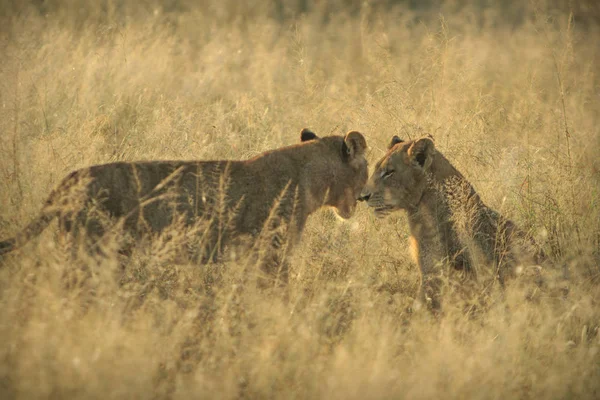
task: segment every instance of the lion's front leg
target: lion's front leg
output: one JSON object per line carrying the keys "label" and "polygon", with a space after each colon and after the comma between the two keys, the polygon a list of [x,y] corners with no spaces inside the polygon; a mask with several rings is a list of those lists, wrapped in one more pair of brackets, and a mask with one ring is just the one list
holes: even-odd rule
{"label": "lion's front leg", "polygon": [[415,237],[411,237],[411,242],[412,254],[420,269],[421,275],[421,281],[420,290],[415,302],[415,308],[420,308],[423,304],[432,312],[437,313],[441,311],[441,292],[443,280],[442,279],[442,258],[435,256],[439,254],[435,250],[434,246],[428,244],[423,241],[418,241]]}
{"label": "lion's front leg", "polygon": [[436,314],[441,311],[441,294],[442,280],[439,274],[426,273],[428,274],[422,274],[421,281],[421,286],[418,300],[421,304],[425,304],[428,309]]}
{"label": "lion's front leg", "polygon": [[257,284],[261,289],[278,287],[283,288],[287,287],[289,279],[289,263],[288,258],[291,248],[286,232],[276,231],[271,233],[270,237],[259,249],[258,275]]}

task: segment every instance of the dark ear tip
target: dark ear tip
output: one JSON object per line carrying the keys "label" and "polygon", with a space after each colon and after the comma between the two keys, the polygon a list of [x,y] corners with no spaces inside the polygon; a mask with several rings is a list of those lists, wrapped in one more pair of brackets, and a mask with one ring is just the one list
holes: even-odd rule
{"label": "dark ear tip", "polygon": [[303,142],[313,140],[318,138],[318,136],[312,131],[308,128],[304,128],[301,132],[301,141]]}
{"label": "dark ear tip", "polygon": [[399,143],[403,143],[404,141],[396,135],[395,134],[392,138],[388,147],[388,149],[390,149],[394,146]]}

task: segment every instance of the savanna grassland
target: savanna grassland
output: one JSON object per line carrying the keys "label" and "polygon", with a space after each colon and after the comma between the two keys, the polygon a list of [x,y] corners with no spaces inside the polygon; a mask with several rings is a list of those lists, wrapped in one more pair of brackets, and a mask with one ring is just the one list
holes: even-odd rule
{"label": "savanna grassland", "polygon": [[271,148],[298,143],[300,129],[309,127],[322,136],[359,129],[367,139],[371,166],[381,157],[392,134],[411,139],[431,133],[439,150],[471,181],[486,203],[510,217],[539,241],[554,264],[545,271],[549,285],[540,289],[519,278],[505,287],[476,285],[467,292],[451,281],[445,286],[443,316],[437,318],[412,306],[421,278],[408,250],[408,226],[402,212],[380,221],[361,203],[354,218],[342,222],[328,209],[313,214],[292,259],[288,297],[239,283],[245,264],[235,261],[205,266],[179,262],[172,256],[186,239],[174,229],[170,238],[136,249],[132,258],[83,259],[83,265],[72,262],[54,224],[38,239],[0,260],[0,398],[141,398],[145,399],[232,398],[481,398],[582,399],[600,398],[600,10],[594,2],[433,2],[353,1],[307,2],[167,1],[53,1],[15,2],[2,0],[0,16],[0,239],[14,235],[36,215],[49,192],[69,171],[93,164],[121,160],[249,158]]}

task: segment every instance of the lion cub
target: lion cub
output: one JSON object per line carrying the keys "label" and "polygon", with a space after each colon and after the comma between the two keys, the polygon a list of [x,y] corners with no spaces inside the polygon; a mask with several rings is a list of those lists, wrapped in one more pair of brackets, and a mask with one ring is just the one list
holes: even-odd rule
{"label": "lion cub", "polygon": [[432,311],[440,309],[440,293],[442,266],[448,264],[474,278],[484,272],[476,270],[478,266],[487,265],[503,285],[506,276],[514,273],[522,266],[538,265],[544,257],[540,249],[515,224],[484,204],[472,186],[459,171],[455,169],[445,157],[435,149],[434,143],[429,137],[406,142],[394,135],[386,155],[378,162],[361,195],[361,200],[367,201],[368,206],[374,209],[375,215],[381,218],[396,210],[406,209],[411,236],[413,255],[421,271],[421,287],[420,300],[425,302]]}
{"label": "lion cub", "polygon": [[[136,241],[156,235],[176,223],[185,228],[194,229],[197,235],[198,257],[203,262],[218,259],[229,244],[236,243],[241,239],[254,241],[267,239],[265,247],[271,247],[274,253],[287,252],[299,239],[309,215],[323,206],[332,206],[342,218],[350,218],[354,213],[357,200],[368,177],[368,166],[365,158],[366,140],[360,132],[352,131],[343,136],[331,136],[320,138],[308,129],[301,131],[301,143],[269,151],[249,160],[120,162],[94,166],[71,172],[50,195],[37,218],[15,237],[0,242],[0,255],[14,250],[42,232],[57,217],[62,230],[85,244],[88,251],[103,252],[98,244],[105,235],[115,229]],[[287,281],[287,272],[279,267],[278,273],[283,280]]]}

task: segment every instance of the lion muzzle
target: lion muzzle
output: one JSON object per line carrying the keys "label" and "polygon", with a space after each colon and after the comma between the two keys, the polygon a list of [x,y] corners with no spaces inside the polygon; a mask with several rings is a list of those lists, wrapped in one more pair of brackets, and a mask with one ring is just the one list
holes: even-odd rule
{"label": "lion muzzle", "polygon": [[368,201],[370,198],[372,194],[370,191],[364,190],[363,190],[357,200],[360,201]]}

